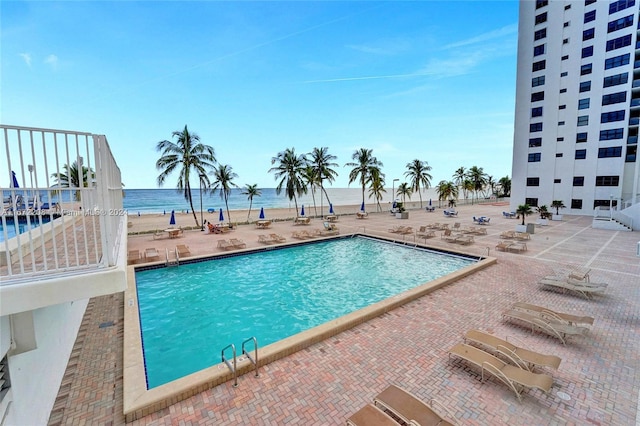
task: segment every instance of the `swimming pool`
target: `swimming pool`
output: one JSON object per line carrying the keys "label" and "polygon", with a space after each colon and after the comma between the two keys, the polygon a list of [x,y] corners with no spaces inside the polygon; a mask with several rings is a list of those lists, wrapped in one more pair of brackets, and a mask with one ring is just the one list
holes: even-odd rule
{"label": "swimming pool", "polygon": [[153,388],[220,362],[220,351],[232,342],[239,349],[243,340],[254,336],[262,347],[309,329],[465,267],[475,261],[468,258],[448,255],[363,237],[356,237],[292,246],[276,250],[219,258],[203,262],[184,264],[177,268],[159,268],[136,272],[137,289],[148,387]]}
{"label": "swimming pool", "polygon": [[[4,218],[6,225],[6,231],[9,239],[14,238],[18,233],[21,234],[26,232],[30,229],[34,229],[41,225],[50,221],[50,217],[44,215],[40,216],[34,215],[30,217],[30,223],[27,223],[26,216],[19,216],[17,227],[13,216],[8,216]],[[4,241],[5,228],[3,226],[3,221],[0,219],[0,242]]]}
{"label": "swimming pool", "polygon": [[[207,348],[213,354],[216,364],[165,384],[150,389],[147,385],[147,375],[143,350],[141,320],[136,282],[137,273],[154,267],[152,264],[142,267],[131,266],[127,268],[127,288],[125,292],[123,381],[124,385],[123,406],[126,421],[131,422],[233,379],[233,374],[220,360],[220,348]],[[471,264],[456,271],[427,282],[414,282],[412,288],[360,309],[268,345],[259,339],[259,367],[276,361],[382,315],[439,289],[454,283],[463,277],[470,275],[496,263],[496,258],[471,256],[462,253],[461,256],[472,260]],[[265,256],[272,251],[287,249],[288,246],[301,245],[292,243],[281,246],[271,246],[246,251],[254,254],[247,256],[243,253],[226,253],[193,261],[206,261],[213,258],[221,259],[238,255],[252,265],[251,274],[259,275],[261,271],[251,256]],[[237,367],[239,377],[255,368],[245,357],[239,356]],[[186,347],[181,340],[171,335],[170,344],[179,348]],[[166,272],[177,268],[165,268],[162,264],[155,266]],[[332,239],[338,241],[352,236],[343,236]],[[311,245],[320,244],[322,240],[303,244]],[[176,269],[181,269],[187,266],[186,262]],[[245,385],[242,376],[239,385]],[[327,252],[341,253],[335,249]],[[382,237],[377,240],[390,242]],[[390,266],[398,269],[397,263]],[[414,249],[405,247],[410,251]]]}

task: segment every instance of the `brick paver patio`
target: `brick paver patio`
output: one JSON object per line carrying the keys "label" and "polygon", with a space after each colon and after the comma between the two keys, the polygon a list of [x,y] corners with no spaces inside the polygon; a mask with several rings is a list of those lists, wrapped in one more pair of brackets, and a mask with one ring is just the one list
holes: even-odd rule
{"label": "brick paver patio", "polygon": [[[564,221],[537,228],[524,254],[494,251],[501,231],[512,230],[517,221],[502,218],[503,205],[462,206],[459,218],[444,218],[440,212],[411,211],[409,220],[397,220],[385,213],[371,214],[368,219],[358,220],[353,216],[342,216],[338,223],[342,233],[361,232],[389,236],[388,228],[400,224],[416,227],[437,221],[473,225],[471,216],[486,215],[492,217],[486,236],[476,236],[474,245],[459,248],[471,254],[496,256],[499,263],[404,306],[262,368],[258,377],[248,374],[240,377],[237,389],[228,382],[137,421],[132,424],[229,425],[340,424],[392,382],[426,400],[433,398],[446,405],[460,424],[494,425],[499,424],[544,425],[631,425],[636,424],[640,383],[639,329],[640,321],[640,258],[635,256],[639,233],[606,231],[591,228],[591,217],[564,215]],[[121,294],[92,299],[87,310],[49,424],[125,424],[122,412],[123,298]],[[506,386],[492,378],[481,381],[479,372],[461,360],[448,357],[447,350],[462,340],[462,335],[472,327],[504,337],[516,337],[540,352],[559,355],[563,360],[558,370],[548,371],[555,379],[550,393],[526,391],[521,403]],[[593,316],[596,320],[586,337],[572,338],[565,347],[559,340],[503,320],[500,313],[519,300],[559,311]],[[538,279],[576,267],[591,267],[591,280],[609,284],[605,294],[590,300],[575,295],[541,289]],[[214,252],[218,236],[191,232],[182,239],[196,255]],[[163,251],[176,243],[175,239],[153,241],[150,235],[129,238],[129,248],[156,247]],[[257,235],[264,232],[242,225],[232,236],[246,241],[249,246],[258,246]],[[275,223],[273,230],[291,240],[292,222]],[[453,248],[437,236],[427,244]]]}

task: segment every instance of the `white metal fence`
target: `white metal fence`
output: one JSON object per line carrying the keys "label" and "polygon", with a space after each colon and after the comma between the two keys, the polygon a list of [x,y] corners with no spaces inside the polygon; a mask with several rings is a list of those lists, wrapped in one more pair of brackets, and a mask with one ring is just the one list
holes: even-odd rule
{"label": "white metal fence", "polygon": [[126,217],[122,205],[122,188],[120,171],[104,136],[81,132],[0,125],[2,141],[0,145],[0,186],[3,204],[0,219],[0,245],[2,252],[0,259],[0,283],[5,284],[37,277],[90,269],[113,267],[116,263],[118,250],[125,227]]}

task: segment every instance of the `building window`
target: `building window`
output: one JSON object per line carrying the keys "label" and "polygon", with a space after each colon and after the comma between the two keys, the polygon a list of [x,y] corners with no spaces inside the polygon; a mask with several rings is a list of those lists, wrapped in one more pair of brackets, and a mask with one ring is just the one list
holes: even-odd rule
{"label": "building window", "polygon": [[532,207],[537,207],[538,205],[538,198],[525,198],[525,204],[526,204]]}
{"label": "building window", "polygon": [[565,55],[561,57],[561,60],[567,60],[569,59],[569,55]]}
{"label": "building window", "polygon": [[544,28],[540,30],[534,32],[534,41],[540,40],[541,39],[546,38],[546,34],[547,32],[546,28]]}
{"label": "building window", "polygon": [[[608,23],[608,33],[609,33],[628,27],[633,25],[633,15],[630,15]],[[545,19],[546,21],[546,17],[545,15]]]}
{"label": "building window", "polygon": [[546,60],[541,60],[543,61],[534,62],[532,65],[532,72],[543,70],[546,68]]}
{"label": "building window", "polygon": [[595,186],[619,186],[619,176],[596,176],[595,182]]}
{"label": "building window", "polygon": [[570,26],[570,21],[566,21],[568,22],[564,22],[563,27],[564,27],[566,28]]}
{"label": "building window", "polygon": [[598,0],[585,0],[585,6],[587,6],[596,2]]}
{"label": "building window", "polygon": [[625,162],[636,162],[637,145],[629,145],[628,144],[625,158]]}
{"label": "building window", "polygon": [[559,126],[563,126],[565,125],[565,121],[559,121],[557,125]]}
{"label": "building window", "polygon": [[560,142],[564,141],[564,137],[557,137],[557,142]]}
{"label": "building window", "polygon": [[563,105],[559,105],[559,110],[563,110],[566,109],[566,105],[564,103]]}
{"label": "building window", "polygon": [[533,55],[536,56],[537,56],[541,55],[545,53],[545,44],[543,44],[534,47]]}
{"label": "building window", "polygon": [[577,126],[587,126],[589,123],[589,116],[587,115],[583,116],[578,116],[577,121]]}
{"label": "building window", "polygon": [[529,141],[529,146],[530,148],[535,147],[540,147],[542,144],[542,138],[538,137],[539,138],[530,138]]}
{"label": "building window", "polygon": [[559,93],[566,93],[567,91],[567,89],[565,88],[561,89],[560,89]]}
{"label": "building window", "polygon": [[563,44],[569,44],[569,38],[565,38],[564,40],[563,38]]}
{"label": "building window", "polygon": [[528,162],[540,162],[541,160],[541,153],[532,153],[528,154]]}
{"label": "building window", "polygon": [[573,186],[584,186],[584,177],[582,176],[574,176],[573,179]]}
{"label": "building window", "polygon": [[625,118],[625,110],[618,110],[620,111],[615,111],[604,113],[601,114],[601,123],[615,122],[619,121],[623,121]]}
{"label": "building window", "polygon": [[582,49],[582,56],[580,57],[584,58],[588,57],[593,56],[593,46],[587,46]]}
{"label": "building window", "polygon": [[622,153],[622,149],[621,145],[616,147],[599,148],[598,154],[598,158],[608,158],[621,157]]}
{"label": "building window", "polygon": [[526,186],[539,186],[539,181],[540,181],[539,177],[529,177],[531,178],[527,178]]}
{"label": "building window", "polygon": [[543,107],[537,107],[531,109],[531,117],[539,117],[543,115]]}
{"label": "building window", "polygon": [[581,71],[580,75],[584,75],[591,74],[592,72],[592,64],[586,64],[581,66]]}
{"label": "building window", "polygon": [[534,77],[532,79],[532,87],[535,87],[546,84],[545,83],[545,76],[543,75],[544,76]]}
{"label": "building window", "polygon": [[609,51],[617,49],[631,45],[631,34],[626,35],[606,42],[606,51]]}
{"label": "building window", "polygon": [[586,159],[586,149],[580,149],[575,151],[575,159]]}
{"label": "building window", "polygon": [[569,10],[571,7],[570,3],[569,5],[565,5],[564,10]]}
{"label": "building window", "polygon": [[605,95],[602,96],[602,106],[607,105],[619,103],[626,102],[626,92],[618,92],[614,93]]}
{"label": "building window", "polygon": [[589,28],[591,29],[584,30],[583,33],[583,41],[590,40],[588,39],[593,39],[595,36],[595,29],[593,28]]}
{"label": "building window", "polygon": [[548,5],[548,0],[536,0],[536,9],[538,9],[540,8]]}
{"label": "building window", "polygon": [[568,72],[564,71],[566,72],[563,72],[559,75],[562,77],[566,77],[568,74]]}
{"label": "building window", "polygon": [[536,92],[531,94],[531,102],[541,101],[544,100],[544,91],[540,91],[542,92]]}
{"label": "building window", "polygon": [[604,130],[600,131],[599,140],[609,140],[622,139],[624,134],[624,129],[622,128],[617,128],[619,129],[614,129]]}
{"label": "building window", "polygon": [[621,0],[613,2],[609,5],[609,14],[613,14],[614,13],[635,5],[635,0]]}
{"label": "building window", "polygon": [[586,98],[584,99],[580,99],[578,103],[578,110],[587,109],[590,107],[590,98]]}
{"label": "building window", "polygon": [[580,199],[572,199],[571,202],[571,209],[582,209],[582,200]]}
{"label": "building window", "polygon": [[576,143],[582,143],[587,142],[588,138],[588,133],[586,132],[580,132],[582,133],[577,133],[576,138]]}
{"label": "building window", "polygon": [[605,62],[605,70],[629,64],[630,58],[630,54],[628,53],[626,54],[606,59]]}
{"label": "building window", "polygon": [[556,158],[560,158],[563,157],[563,153],[556,153]]}
{"label": "building window", "polygon": [[584,15],[584,23],[587,23],[595,20],[596,18],[596,11],[594,10],[587,12]]}
{"label": "building window", "polygon": [[535,25],[543,23],[547,21],[547,12],[543,12],[545,13],[540,14],[535,17]]}
{"label": "building window", "polygon": [[603,88],[619,85],[628,83],[628,73],[624,73],[618,74],[610,76],[604,78],[603,83]]}
{"label": "building window", "polygon": [[531,123],[530,126],[530,132],[538,132],[542,131],[543,127],[543,123],[539,122],[541,123]]}
{"label": "building window", "polygon": [[558,183],[561,183],[561,179],[554,179],[554,184],[556,183],[560,184]]}
{"label": "building window", "polygon": [[591,87],[591,81],[584,81],[586,82],[581,82],[579,88],[579,92],[585,92],[590,91]]}

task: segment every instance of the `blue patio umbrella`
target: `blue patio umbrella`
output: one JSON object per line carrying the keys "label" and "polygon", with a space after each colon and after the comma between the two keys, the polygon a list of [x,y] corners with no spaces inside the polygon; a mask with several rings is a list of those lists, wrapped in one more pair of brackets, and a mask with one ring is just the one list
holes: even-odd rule
{"label": "blue patio umbrella", "polygon": [[397,203],[394,199],[392,206],[392,208],[396,208],[397,207]]}
{"label": "blue patio umbrella", "polygon": [[305,214],[304,205],[302,205],[301,210],[300,216],[304,216]]}
{"label": "blue patio umbrella", "polygon": [[175,213],[173,209],[171,212],[171,215],[169,223],[171,225],[175,225],[176,223],[175,217]]}
{"label": "blue patio umbrella", "polygon": [[329,213],[332,214],[334,213],[333,206],[331,202],[330,204]]}
{"label": "blue patio umbrella", "polygon": [[220,209],[219,214],[219,221],[222,222],[224,221],[224,218],[223,211],[224,210]]}
{"label": "blue patio umbrella", "polygon": [[364,200],[361,205],[360,211],[364,212],[365,210],[365,205]]}
{"label": "blue patio umbrella", "polygon": [[433,200],[429,199],[429,206],[432,206],[432,201]]}
{"label": "blue patio umbrella", "polygon": [[11,187],[15,188],[19,188],[19,186],[16,174],[13,170],[12,173],[12,178]]}
{"label": "blue patio umbrella", "polygon": [[262,206],[260,211],[259,218],[260,219],[265,219],[264,209]]}

